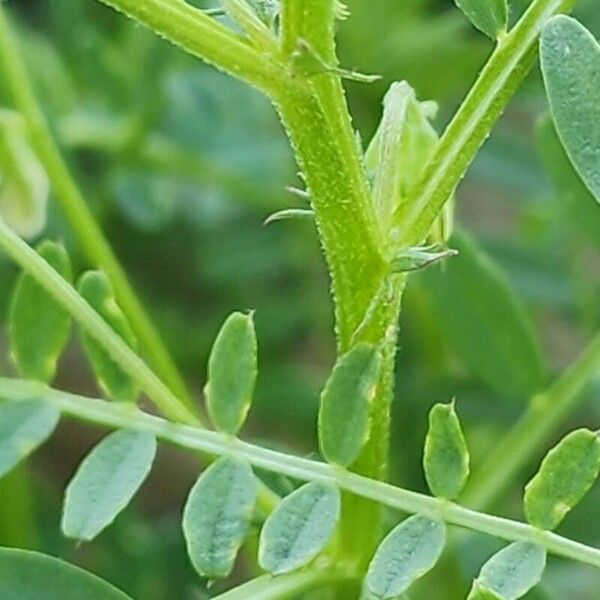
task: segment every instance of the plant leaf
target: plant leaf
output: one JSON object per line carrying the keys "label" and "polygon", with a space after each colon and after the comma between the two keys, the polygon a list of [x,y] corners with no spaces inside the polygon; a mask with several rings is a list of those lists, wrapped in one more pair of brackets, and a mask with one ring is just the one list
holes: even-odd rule
{"label": "plant leaf", "polygon": [[97,576],[56,558],[30,551],[10,548],[0,548],[0,597],[5,600],[132,600],[128,596]]}
{"label": "plant leaf", "polygon": [[4,475],[17,465],[20,461],[28,456],[49,438],[57,425],[60,415],[56,409],[40,400],[33,399],[15,402],[1,402],[0,407],[0,476]]}
{"label": "plant leaf", "polygon": [[[80,294],[90,305],[122,338],[134,351],[137,347],[136,339],[125,316],[117,304],[115,300],[111,284],[105,274],[99,271],[88,271],[80,278],[78,288]],[[81,332],[85,351],[100,385],[110,399],[119,401],[134,402],[139,394],[139,388],[137,384],[115,361],[97,341],[85,332]]]}
{"label": "plant leaf", "polygon": [[585,184],[600,203],[600,46],[589,31],[575,19],[562,15],[551,18],[544,28],[541,39],[541,65],[552,114],[560,138],[575,168]]}
{"label": "plant leaf", "polygon": [[87,541],[91,540],[110,524],[129,503],[150,472],[156,452],[156,440],[153,435],[142,432],[122,430],[113,433],[102,440],[82,462],[66,490],[61,527],[63,532],[67,537]]}
{"label": "plant leaf", "polygon": [[309,563],[324,549],[332,535],[340,516],[341,502],[339,490],[334,486],[318,482],[313,482],[303,486],[285,498],[265,522],[260,538],[259,551],[259,563],[262,568],[274,575],[291,572]]}
{"label": "plant leaf", "polygon": [[452,500],[456,499],[464,487],[469,475],[469,453],[459,420],[455,411],[454,403],[449,404],[436,404],[429,413],[429,429],[425,440],[424,459],[424,469],[429,488],[435,496]]}
{"label": "plant leaf", "polygon": [[455,0],[456,4],[463,12],[475,27],[492,39],[497,39],[500,35],[506,31],[508,22],[508,7],[507,0]]}
{"label": "plant leaf", "polygon": [[313,210],[309,209],[296,209],[292,208],[278,211],[268,216],[263,223],[265,226],[279,221],[296,219],[294,220],[309,220],[314,222],[315,218],[315,214]]}
{"label": "plant leaf", "polygon": [[468,600],[479,598],[498,598],[502,600],[516,600],[522,597],[540,582],[546,563],[546,551],[542,546],[528,542],[516,542],[507,546],[490,558],[482,568],[470,594]]}
{"label": "plant leaf", "polygon": [[460,252],[458,257],[446,263],[444,270],[430,269],[421,275],[421,280],[430,294],[433,307],[440,318],[440,326],[446,338],[473,373],[501,395],[523,400],[531,396],[541,388],[544,378],[544,370],[537,341],[524,307],[512,290],[504,275],[497,266],[476,244],[468,235],[463,233],[452,236],[451,245]]}
{"label": "plant leaf", "polygon": [[205,387],[208,408],[212,421],[220,431],[234,435],[239,431],[244,422],[251,403],[257,376],[257,342],[252,313],[245,315],[236,311],[228,317],[219,332],[212,348],[208,364],[208,381]]}
{"label": "plant leaf", "polygon": [[357,458],[368,437],[370,407],[375,391],[381,361],[381,357],[376,347],[362,343],[355,346],[337,361],[321,395],[319,418],[319,436],[321,452],[327,461],[346,467],[353,463]]}
{"label": "plant leaf", "polygon": [[490,590],[486,589],[476,582],[475,582],[466,600],[503,600],[502,598]]}
{"label": "plant leaf", "polygon": [[227,577],[232,571],[238,550],[247,535],[257,495],[258,485],[250,465],[244,460],[231,457],[223,457],[211,465],[200,477],[190,493],[183,513],[183,529],[189,557],[194,567],[203,577]]}
{"label": "plant leaf", "polygon": [[538,472],[526,487],[524,499],[525,514],[529,523],[541,529],[550,530],[555,529],[568,512],[579,503],[595,482],[600,471],[600,440],[597,434],[586,429],[579,429],[567,435],[545,457]]}
{"label": "plant leaf", "polygon": [[[57,362],[68,339],[71,321],[69,314],[39,285],[31,275],[23,273],[18,281],[11,305],[9,327],[11,351],[19,371],[23,377],[47,383],[53,379],[56,371]],[[44,241],[37,246],[36,251],[64,279],[71,282],[71,269],[68,254],[62,246],[51,241]]]}
{"label": "plant leaf", "polygon": [[390,600],[399,596],[415,581],[423,576],[434,567],[440,556],[445,544],[445,525],[440,521],[435,521],[421,515],[415,515],[405,520],[390,532],[378,548],[369,566],[366,581],[369,591],[378,598],[384,600]]}

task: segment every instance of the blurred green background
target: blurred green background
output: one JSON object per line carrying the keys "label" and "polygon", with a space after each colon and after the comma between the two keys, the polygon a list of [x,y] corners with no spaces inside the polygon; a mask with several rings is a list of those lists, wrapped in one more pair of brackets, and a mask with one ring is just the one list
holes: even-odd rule
{"label": "blurred green background", "polygon": [[[245,437],[306,455],[314,454],[318,394],[335,355],[327,277],[313,224],[303,221],[261,225],[270,212],[302,204],[283,187],[298,184],[295,167],[276,114],[259,94],[201,64],[93,0],[13,0],[7,3],[16,22],[38,95],[88,201],[196,395],[200,396],[208,350],[222,320],[231,310],[255,308],[260,344],[260,382]],[[543,118],[547,107],[537,70],[519,93],[457,192],[457,220],[465,258],[411,278],[402,316],[391,456],[392,480],[416,490],[426,489],[420,465],[427,412],[433,403],[455,398],[476,461],[481,459],[523,410],[528,399],[573,359],[600,324],[600,211],[573,175]],[[153,474],[136,501],[95,543],[78,547],[59,536],[61,492],[79,461],[104,432],[75,423],[64,423],[49,444],[26,465],[0,483],[0,543],[52,552],[103,576],[139,600],[207,599],[233,582],[207,589],[186,560],[179,522],[185,495],[199,473],[196,457],[163,446]],[[349,99],[362,140],[369,140],[381,115],[381,99],[390,81],[407,79],[422,99],[434,99],[441,107],[435,126],[441,131],[491,51],[491,44],[474,30],[449,0],[350,0],[351,18],[338,26],[341,64],[384,77],[377,85],[347,84]],[[456,568],[428,576],[414,598],[451,598],[468,583],[497,544],[488,538],[471,535],[459,551]],[[527,598],[593,600],[600,597],[600,576],[596,570],[552,559],[542,587]],[[593,545],[600,546],[599,485],[565,521],[559,532]],[[93,395],[98,393],[75,336],[61,364],[57,387]],[[596,428],[600,417],[600,379],[587,389],[579,410],[555,437],[581,424]],[[46,234],[66,242],[79,272],[88,265],[53,202]],[[494,511],[521,519],[520,492],[541,458],[537,455]],[[0,255],[0,309],[3,323],[16,270]],[[600,14],[596,0],[581,0],[579,14],[588,28],[600,35]],[[242,579],[256,567],[246,555],[234,579]],[[2,352],[1,372],[15,373],[6,351]],[[527,3],[512,1],[513,18]],[[9,106],[6,90],[0,85],[0,101]]]}

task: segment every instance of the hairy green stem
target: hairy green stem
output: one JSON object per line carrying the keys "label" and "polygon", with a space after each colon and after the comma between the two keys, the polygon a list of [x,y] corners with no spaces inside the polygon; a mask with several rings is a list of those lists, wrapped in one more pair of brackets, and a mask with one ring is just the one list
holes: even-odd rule
{"label": "hairy green stem", "polygon": [[4,378],[0,378],[0,397],[11,402],[37,398],[50,403],[65,415],[84,421],[110,428],[123,428],[150,433],[171,444],[215,456],[234,454],[245,458],[254,466],[301,480],[331,483],[350,493],[407,513],[418,514],[510,541],[530,541],[542,545],[551,553],[600,568],[600,550],[568,539],[551,532],[539,530],[527,524],[474,511],[451,502],[397,487],[387,483],[352,473],[331,465],[263,448],[220,433],[171,422],[143,412],[133,405],[123,405],[54,390],[38,383]]}
{"label": "hairy green stem", "polygon": [[570,414],[580,401],[583,388],[596,375],[600,372],[600,334],[598,334],[576,360],[557,380],[549,389],[533,398],[527,411],[512,429],[495,445],[493,450],[473,474],[462,497],[462,502],[475,509],[484,510],[491,506],[507,489],[516,476],[532,457],[543,451],[551,437],[565,417]]}
{"label": "hairy green stem", "polygon": [[26,68],[21,58],[17,42],[11,31],[3,8],[0,3],[0,65],[4,74],[4,80],[14,99],[15,105],[25,120],[29,139],[51,182],[55,197],[76,235],[89,260],[104,271],[111,281],[118,301],[148,357],[150,363],[188,410],[193,411],[193,403],[184,383],[161,339],[144,310],[129,282],[126,275],[100,229],[96,223],[54,140],[41,110],[36,100]]}

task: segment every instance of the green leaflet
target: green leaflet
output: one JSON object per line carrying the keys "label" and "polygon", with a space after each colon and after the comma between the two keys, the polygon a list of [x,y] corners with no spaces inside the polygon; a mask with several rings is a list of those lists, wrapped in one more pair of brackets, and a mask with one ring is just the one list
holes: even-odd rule
{"label": "green leaflet", "polygon": [[26,238],[33,238],[43,230],[46,222],[46,209],[49,186],[48,178],[41,164],[31,149],[27,140],[24,123],[19,114],[0,109],[0,214],[11,227],[20,235]]}
{"label": "green leaflet", "polygon": [[429,291],[433,307],[440,318],[440,325],[446,338],[474,374],[485,382],[499,394],[523,401],[539,390],[544,380],[544,370],[539,347],[525,309],[500,270],[468,235],[462,233],[454,235],[450,241],[452,247],[459,251],[459,256],[446,263],[444,269],[429,269],[420,276],[425,288]]}
{"label": "green leaflet", "polygon": [[329,378],[321,395],[318,430],[321,451],[326,461],[346,467],[353,463],[357,458],[368,437],[370,408],[375,391],[381,361],[381,357],[376,347],[366,344],[358,344],[338,360]]}
{"label": "green leaflet", "polygon": [[424,457],[424,469],[429,488],[435,496],[453,500],[457,498],[464,487],[469,475],[469,453],[459,420],[455,411],[454,403],[449,404],[436,404],[429,413],[429,429],[425,440]]}
{"label": "green leaflet", "polygon": [[456,4],[463,12],[475,27],[492,39],[496,39],[502,34],[506,32],[508,21],[508,7],[507,0],[455,0]]}
{"label": "green leaflet", "polygon": [[18,402],[4,402],[0,404],[0,476],[4,475],[17,465],[20,461],[28,456],[52,434],[59,420],[59,411],[39,400],[32,399]]}
{"label": "green leaflet", "polygon": [[590,32],[573,18],[560,15],[552,18],[546,25],[543,31],[541,41],[541,65],[552,114],[558,133],[575,168],[596,199],[600,202],[600,47]]}
{"label": "green leaflet", "polygon": [[[134,335],[125,316],[115,301],[113,291],[109,281],[105,274],[99,271],[88,271],[79,279],[78,291],[90,305],[123,339],[131,348],[136,349],[137,343]],[[139,394],[139,388],[136,382],[126,373],[121,368],[98,342],[84,331],[82,337],[84,347],[89,360],[100,385],[110,399],[119,401],[134,402]]]}
{"label": "green leaflet", "polygon": [[[20,373],[24,377],[46,383],[50,382],[54,377],[58,360],[68,339],[71,322],[69,314],[27,273],[23,273],[17,284],[10,309],[9,331],[11,352]],[[60,276],[70,282],[72,277],[68,254],[61,245],[48,240],[39,244],[36,249],[39,255],[55,269]]]}
{"label": "green leaflet", "polygon": [[483,567],[469,595],[467,600],[485,599],[516,600],[522,597],[540,582],[546,563],[546,550],[541,546],[528,542],[516,542],[507,546],[490,558]]}
{"label": "green leaflet", "polygon": [[227,577],[232,571],[238,550],[247,535],[257,495],[258,485],[250,465],[244,460],[231,457],[223,457],[214,463],[202,474],[190,493],[183,513],[183,529],[189,557],[194,567],[203,577]]}
{"label": "green leaflet", "polygon": [[8,548],[0,548],[0,597],[5,600],[132,600],[128,596],[100,578],[90,573],[56,558],[30,551]]}
{"label": "green leaflet", "polygon": [[304,566],[311,561],[324,549],[331,537],[340,516],[341,502],[339,490],[332,485],[317,482],[313,482],[303,486],[285,498],[267,519],[261,532],[259,548],[259,563],[261,568],[274,575],[288,573]]}
{"label": "green leaflet", "polygon": [[538,472],[525,488],[524,505],[526,517],[530,524],[541,529],[550,530],[556,528],[568,512],[579,503],[595,482],[600,471],[600,440],[597,434],[586,429],[580,429],[569,434],[558,443],[545,457]]}
{"label": "green leaflet", "polygon": [[366,581],[368,590],[379,599],[386,600],[392,600],[407,590],[412,583],[424,575],[435,566],[445,545],[445,524],[439,521],[435,521],[420,515],[416,515],[405,520],[392,530],[379,546],[369,566]]}
{"label": "green leaflet", "polygon": [[66,489],[61,526],[63,532],[67,537],[86,541],[90,541],[112,522],[129,503],[150,472],[156,452],[156,440],[153,435],[135,431],[121,430],[108,435],[93,449],[83,461]]}
{"label": "green leaflet", "polygon": [[295,219],[296,220],[307,220],[315,222],[315,214],[313,210],[307,209],[296,209],[292,208],[278,211],[268,216],[265,220],[263,224],[268,225],[279,221]]}
{"label": "green leaflet", "polygon": [[212,348],[208,364],[208,380],[204,390],[210,415],[213,422],[220,431],[234,435],[239,431],[244,422],[251,403],[257,376],[257,342],[252,313],[245,315],[236,311],[228,317],[219,332]]}

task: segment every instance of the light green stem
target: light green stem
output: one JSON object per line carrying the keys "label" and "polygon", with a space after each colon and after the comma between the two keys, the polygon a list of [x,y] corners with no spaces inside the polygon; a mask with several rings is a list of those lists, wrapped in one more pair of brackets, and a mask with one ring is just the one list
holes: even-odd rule
{"label": "light green stem", "polygon": [[193,411],[193,403],[184,383],[169,354],[131,286],[120,264],[95,221],[54,140],[35,97],[27,71],[20,54],[18,46],[7,21],[4,9],[0,2],[0,64],[4,77],[4,82],[14,99],[15,105],[25,120],[29,140],[38,158],[42,163],[51,182],[54,195],[69,222],[89,260],[104,271],[111,281],[116,296],[151,364],[189,411]]}
{"label": "light green stem", "polygon": [[533,398],[528,410],[515,426],[495,445],[493,450],[473,474],[461,500],[467,505],[476,509],[487,509],[497,500],[532,457],[542,452],[557,428],[564,419],[577,405],[581,398],[581,392],[587,383],[600,372],[600,334],[598,334],[577,359],[559,378],[549,389]]}
{"label": "light green stem", "polygon": [[338,467],[256,446],[222,434],[182,424],[176,424],[143,412],[134,406],[108,402],[58,391],[34,382],[0,378],[0,398],[11,401],[17,401],[38,398],[50,403],[65,415],[84,421],[110,428],[124,428],[150,433],[171,444],[213,455],[237,454],[250,462],[253,466],[305,481],[317,481],[334,484],[350,493],[407,513],[418,514],[510,541],[528,541],[540,544],[551,553],[600,568],[600,550],[568,539],[551,532],[539,530],[527,524],[474,511],[451,502],[411,491],[346,471]]}

